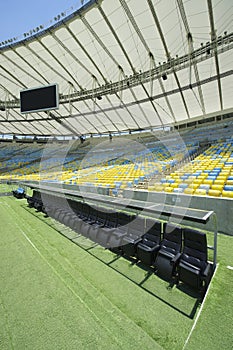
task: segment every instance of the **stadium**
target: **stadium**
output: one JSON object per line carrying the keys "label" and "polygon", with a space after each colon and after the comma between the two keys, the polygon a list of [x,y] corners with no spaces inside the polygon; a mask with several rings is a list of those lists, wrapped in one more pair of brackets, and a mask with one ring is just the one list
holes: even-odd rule
{"label": "stadium", "polygon": [[54,16],[47,25],[38,23],[30,30],[0,42],[0,249],[1,257],[0,280],[0,349],[76,349],[148,349],[201,350],[218,349],[231,350],[233,346],[232,328],[233,316],[232,298],[233,278],[233,56],[233,6],[231,0],[82,0],[79,4]]}

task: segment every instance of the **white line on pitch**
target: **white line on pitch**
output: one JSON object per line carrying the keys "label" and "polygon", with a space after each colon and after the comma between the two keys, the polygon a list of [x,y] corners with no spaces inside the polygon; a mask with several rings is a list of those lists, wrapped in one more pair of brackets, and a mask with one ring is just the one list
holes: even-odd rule
{"label": "white line on pitch", "polygon": [[[204,298],[202,303],[195,320],[193,325],[187,338],[182,349],[183,350],[185,349],[188,343],[195,328],[198,320],[200,316],[206,300],[211,284],[211,282],[208,287]],[[219,265],[218,263],[217,265],[214,272],[213,276],[212,277],[212,281],[216,273],[217,269]]]}

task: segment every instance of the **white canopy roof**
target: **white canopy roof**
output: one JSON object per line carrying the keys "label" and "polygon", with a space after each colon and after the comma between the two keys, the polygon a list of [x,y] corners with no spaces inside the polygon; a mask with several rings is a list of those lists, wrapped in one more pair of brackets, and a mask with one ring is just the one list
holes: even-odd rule
{"label": "white canopy roof", "polygon": [[[0,134],[71,135],[110,133],[141,129],[149,129],[213,115],[228,113],[233,111],[233,5],[232,0],[92,0],[67,17],[59,18],[54,25],[46,29],[38,27],[34,33],[24,33],[24,37],[19,42],[1,43],[0,52]],[[43,86],[55,83],[59,85],[60,102],[59,109],[48,113],[44,112],[24,114],[20,113],[19,95],[22,89]]]}

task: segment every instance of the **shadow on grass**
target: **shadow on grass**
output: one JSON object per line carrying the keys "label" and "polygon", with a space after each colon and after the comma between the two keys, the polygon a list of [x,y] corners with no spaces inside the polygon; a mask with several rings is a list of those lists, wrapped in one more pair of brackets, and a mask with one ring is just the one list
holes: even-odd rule
{"label": "shadow on grass", "polygon": [[13,192],[0,192],[0,197],[13,196],[12,193]]}
{"label": "shadow on grass", "polygon": [[[194,291],[183,285],[183,284],[177,286],[175,280],[168,282],[156,275],[154,268],[146,266],[136,259],[123,256],[101,246],[78,233],[54,219],[55,223],[48,219],[46,214],[33,210],[24,204],[21,207],[29,213],[49,226],[54,229],[70,241],[74,243],[101,262],[121,275],[145,291],[165,304],[188,318],[193,319],[202,300],[202,294]],[[83,241],[88,241],[89,244],[84,244]],[[107,251],[110,256],[105,256]],[[61,229],[59,229],[58,225],[61,225]],[[82,239],[82,243],[78,241]]]}

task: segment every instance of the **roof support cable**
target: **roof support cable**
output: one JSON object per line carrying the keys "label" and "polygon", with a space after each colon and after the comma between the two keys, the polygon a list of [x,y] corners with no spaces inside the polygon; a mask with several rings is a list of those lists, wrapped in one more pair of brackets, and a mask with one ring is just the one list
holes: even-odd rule
{"label": "roof support cable", "polygon": [[[152,14],[155,24],[160,36],[165,52],[168,61],[172,60],[171,59],[171,55],[168,49],[167,43],[166,42],[165,37],[162,30],[161,24],[159,20],[154,6],[152,0],[147,0],[148,4]],[[182,101],[187,114],[187,117],[190,118],[190,116],[186,101],[185,100],[184,95],[181,88],[180,82],[177,75],[175,68],[174,66],[173,71],[174,77],[178,86]]]}
{"label": "roof support cable", "polygon": [[[101,14],[112,33],[123,53],[134,75],[136,74],[136,71],[131,61],[127,52],[122,44],[122,43],[120,39],[116,33],[108,18],[99,3],[98,8]],[[119,99],[120,103],[120,107],[126,108],[123,99],[123,83],[122,76],[125,80],[127,78],[121,66],[118,63],[119,72],[119,76],[117,84],[119,93],[115,92],[116,97]],[[136,119],[127,107],[126,109],[131,118],[138,128],[140,128],[139,124],[138,124]],[[127,81],[127,87],[131,93],[135,101],[137,101],[136,97],[129,81]],[[108,54],[108,50],[106,51],[107,48],[105,46],[102,42],[100,42],[102,47],[103,47]],[[123,123],[126,125],[124,120]],[[116,62],[114,58],[114,63]],[[121,79],[121,83],[119,82]],[[92,28],[87,27],[90,29]],[[143,111],[142,114],[144,115]],[[100,40],[99,37],[98,40]]]}
{"label": "roof support cable", "polygon": [[6,116],[5,120],[8,120],[9,114],[9,109],[7,105],[7,101],[9,100],[9,94],[8,90],[4,88],[4,87],[0,85],[0,87],[2,87],[4,91],[5,95],[4,102],[5,116]]}
{"label": "roof support cable", "polygon": [[[133,27],[139,38],[145,49],[150,56],[151,52],[151,51],[146,41],[133,16],[128,5],[125,0],[119,0],[123,8]],[[150,99],[150,102],[154,111],[162,124],[163,124],[162,120],[158,112],[157,108],[156,108],[152,99]],[[168,106],[168,108],[172,116],[172,117],[176,122],[173,111],[166,95],[165,95],[165,99]],[[150,98],[150,95],[142,82],[140,82],[141,85],[148,98]],[[159,83],[162,90],[165,93],[165,89],[161,80],[161,78],[159,78]],[[148,123],[150,126],[150,124],[147,117],[143,112],[144,117]]]}
{"label": "roof support cable", "polygon": [[[60,61],[59,60],[57,56],[53,53],[51,49],[50,49],[45,45],[41,39],[37,38],[38,41],[45,51],[46,52],[51,56],[56,63],[60,66],[61,70],[60,72],[58,69],[56,70],[44,60],[44,62],[48,67],[52,67],[52,71],[53,70],[55,74],[57,74],[63,78],[61,79],[64,79],[64,75],[61,74],[62,70],[66,72],[66,73],[77,85],[81,90],[82,88],[78,81],[77,80],[65,65]],[[36,51],[32,50],[34,54],[36,53],[34,52]]]}
{"label": "roof support cable", "polygon": [[58,123],[64,128],[68,130],[68,131],[72,133],[71,134],[76,136],[80,136],[80,135],[74,128],[69,125],[68,125],[62,120],[50,111],[47,111],[48,118],[49,116]]}
{"label": "roof support cable", "polygon": [[223,104],[222,89],[220,75],[219,61],[218,57],[217,48],[217,39],[215,26],[214,21],[213,9],[212,4],[212,0],[207,0],[208,6],[209,16],[211,31],[211,40],[213,48],[214,53],[216,70],[218,79],[218,87],[220,103],[220,109],[223,110]]}
{"label": "roof support cable", "polygon": [[[14,127],[13,128],[18,132],[16,133],[23,134],[24,133],[23,129],[18,128],[15,124],[15,123],[9,121],[10,125]],[[13,134],[16,134],[14,131]],[[24,129],[29,130],[27,128]],[[19,125],[19,123],[16,124]],[[21,124],[20,126],[22,126]]]}
{"label": "roof support cable", "polygon": [[93,74],[92,76],[92,80],[93,78],[92,84],[92,88],[93,94],[92,92],[93,107],[93,111],[95,114],[96,99],[95,94],[94,94],[97,84],[97,79]]}
{"label": "roof support cable", "polygon": [[[72,75],[68,70],[54,55],[42,42],[42,41],[38,39],[39,42],[48,53],[55,59],[66,72],[77,85],[80,89],[82,91],[84,91],[83,87],[82,87],[79,83]],[[57,71],[55,70],[50,66],[53,71],[57,74],[63,78],[61,74]],[[85,105],[91,110],[91,109],[87,103],[88,102],[84,101]],[[36,55],[35,51],[34,51],[30,48],[32,52]],[[45,65],[46,63],[49,67],[48,63],[45,62]],[[92,90],[93,92],[93,89]]]}
{"label": "roof support cable", "polygon": [[119,71],[118,82],[119,86],[118,90],[119,88],[119,93],[120,105],[121,107],[123,95],[123,79],[121,78],[124,78],[124,74],[123,69],[119,64],[118,69],[119,67]]}
{"label": "roof support cable", "polygon": [[[30,69],[34,71],[43,81],[44,82],[47,84],[51,84],[50,83],[46,76],[43,75],[40,71],[40,70],[36,68],[36,66],[32,64],[28,61],[27,56],[26,54],[26,57],[25,57],[18,52],[18,51],[14,49],[15,50],[13,50],[16,55],[25,63],[26,63],[26,65],[30,67]],[[43,85],[43,83],[40,84]],[[26,45],[25,46],[26,48]]]}
{"label": "roof support cable", "polygon": [[146,41],[143,36],[141,31],[138,26],[135,20],[133,15],[130,10],[125,0],[119,0],[120,3],[126,14],[133,26],[144,47],[149,54],[150,50],[149,46],[148,46]]}
{"label": "roof support cable", "polygon": [[187,38],[188,42],[189,56],[189,83],[191,89],[192,87],[192,46],[193,42],[191,33],[189,32],[188,31]]}
{"label": "roof support cable", "polygon": [[[35,80],[38,84],[43,85],[43,84],[40,80],[35,77],[35,75],[31,74],[30,71],[19,64],[15,63],[18,61],[16,59],[12,59],[3,53],[2,52],[2,56],[15,67],[21,72],[22,72],[27,75],[28,78],[31,78],[31,80]],[[13,50],[14,53],[17,51]]]}
{"label": "roof support cable", "polygon": [[[9,96],[11,96],[14,100],[18,100],[17,99],[16,95],[15,95],[12,93],[7,89],[6,88],[6,87],[1,84],[0,83],[0,88],[4,89],[3,90],[8,92]],[[2,74],[0,72],[0,77],[3,77],[4,79],[8,79],[9,81],[15,83],[9,79]],[[0,102],[2,102],[1,100]]]}
{"label": "roof support cable", "polygon": [[27,88],[27,86],[20,80],[15,76],[16,75],[12,73],[14,72],[12,72],[1,65],[0,64],[0,69],[1,69],[8,75],[12,78],[13,78],[14,83],[22,88]]}
{"label": "roof support cable", "polygon": [[72,113],[72,109],[71,96],[72,92],[74,93],[75,91],[73,83],[70,81],[68,81],[69,87],[68,93],[68,97],[69,113],[71,117]]}
{"label": "roof support cable", "polygon": [[[96,96],[95,91],[98,85],[98,81],[96,77],[93,74],[92,76],[93,80],[92,85],[92,91],[93,109],[93,113],[96,114],[96,106],[98,107],[99,111],[101,111],[108,120],[110,124],[112,124],[117,131],[120,132],[119,128],[117,126],[109,117],[97,102],[96,99],[99,96]],[[105,127],[106,129],[106,126]]]}
{"label": "roof support cable", "polygon": [[[194,69],[195,79],[196,79],[199,97],[200,101],[199,106],[200,104],[203,115],[207,112],[205,112],[205,107],[203,95],[200,83],[200,80],[197,65],[197,64],[194,58],[193,61],[191,55],[192,57],[194,50],[193,41],[187,18],[184,7],[183,2],[183,0],[176,0],[178,5],[179,10],[183,23],[187,36],[188,43],[189,47],[189,68],[193,63]],[[190,85],[191,90],[192,89],[192,85]],[[189,74],[191,75],[191,73],[189,70]]]}
{"label": "roof support cable", "polygon": [[[96,63],[92,56],[89,54],[84,45],[79,41],[77,37],[65,22],[64,25],[69,34],[71,35],[73,39],[81,49],[87,57],[88,59],[92,64],[104,81],[107,85],[108,81],[107,79],[103,74],[103,73],[99,67]],[[89,70],[84,66],[86,71],[89,73]],[[67,51],[67,47],[65,45],[66,49]],[[69,51],[70,53],[70,50]],[[77,61],[77,58],[76,59]]]}
{"label": "roof support cable", "polygon": [[[86,132],[84,133],[88,133],[89,131],[87,125],[87,123],[90,124],[94,131],[95,130],[97,134],[99,131],[96,127],[90,120],[91,119],[86,118],[84,114],[74,105],[72,101],[71,100],[72,110],[74,109],[74,113],[73,115],[72,115],[78,123],[83,129],[86,129]],[[78,121],[76,120],[80,117],[81,117],[85,119],[85,126],[79,119]],[[69,111],[66,106],[65,104],[64,107],[69,113]],[[78,112],[78,115],[76,114],[75,113]],[[63,117],[60,118],[63,119]],[[65,117],[64,119],[66,119]]]}
{"label": "roof support cable", "polygon": [[[107,54],[115,64],[118,68],[119,64],[109,50],[105,45],[100,38],[96,33],[88,22],[85,17],[81,17],[82,22],[83,22],[92,35],[95,39],[100,45]],[[139,129],[140,127],[135,118],[129,110],[127,110],[129,113],[131,117],[137,126]],[[137,101],[136,97],[131,87],[129,87],[130,91],[132,94],[135,101]],[[133,69],[132,62],[131,64],[131,68]],[[126,80],[126,77],[124,73],[124,77]],[[118,94],[115,95],[119,98]],[[118,86],[118,81],[117,84]]]}
{"label": "roof support cable", "polygon": [[128,63],[132,70],[133,74],[137,73],[131,61],[127,52],[122,43],[122,42],[114,29],[105,13],[101,6],[99,4],[98,8],[101,14],[104,19],[110,30],[122,51]]}
{"label": "roof support cable", "polygon": [[[76,36],[69,27],[66,23],[64,23],[65,27],[74,40],[79,46],[90,61],[96,70],[102,78],[104,80],[105,84],[108,84],[108,80],[107,77],[104,76],[101,70],[92,57],[81,43]],[[111,101],[107,95],[106,94],[106,98],[111,105],[113,106],[112,102]],[[118,117],[121,119],[122,123],[126,125],[120,114],[118,114]],[[118,99],[119,97],[116,92],[115,94]],[[101,85],[98,81],[99,86],[101,86]],[[101,95],[102,94],[98,95],[101,96]]]}
{"label": "roof support cable", "polygon": [[154,57],[152,53],[150,51],[149,55],[150,61],[150,95],[152,98],[153,94],[153,70],[155,67]]}

